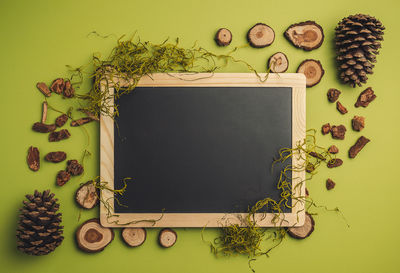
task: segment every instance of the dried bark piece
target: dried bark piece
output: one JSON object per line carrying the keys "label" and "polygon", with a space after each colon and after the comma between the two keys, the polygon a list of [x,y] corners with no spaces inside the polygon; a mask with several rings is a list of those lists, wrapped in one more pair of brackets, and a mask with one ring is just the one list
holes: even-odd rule
{"label": "dried bark piece", "polygon": [[86,115],[94,120],[98,121],[100,120],[98,116],[97,116],[91,112],[85,109],[80,108],[78,109],[77,110],[82,112],[86,114]]}
{"label": "dried bark piece", "polygon": [[61,140],[68,139],[71,135],[68,130],[65,129],[61,129],[63,130],[53,132],[49,134],[49,141],[52,142],[57,142]]}
{"label": "dried bark piece", "polygon": [[271,72],[276,73],[283,73],[287,71],[289,64],[288,58],[287,57],[284,53],[280,52],[277,52],[270,57],[268,61],[268,66]]}
{"label": "dried bark piece", "polygon": [[310,152],[309,155],[313,157],[321,160],[325,160],[325,158],[322,154],[315,152]]}
{"label": "dried bark piece", "polygon": [[334,102],[338,99],[341,93],[342,92],[337,89],[332,88],[328,90],[327,95],[329,101],[333,103]]}
{"label": "dried bark piece", "polygon": [[266,47],[270,45],[274,42],[275,36],[274,30],[270,27],[267,25],[263,23],[258,23],[251,28],[250,29],[247,34],[247,39],[250,45],[255,48],[262,48]]}
{"label": "dried bark piece", "polygon": [[328,152],[332,154],[337,154],[339,151],[338,147],[337,147],[334,145],[333,145],[328,148]]}
{"label": "dried bark piece", "polygon": [[231,43],[232,39],[232,34],[229,29],[224,28],[220,28],[217,32],[214,39],[219,46],[227,46]]}
{"label": "dried bark piece", "polygon": [[326,182],[326,186],[327,190],[331,190],[335,187],[336,183],[332,180],[329,178],[328,178]]}
{"label": "dried bark piece", "polygon": [[306,212],[305,215],[305,222],[303,226],[295,227],[291,227],[287,229],[288,234],[293,238],[298,239],[304,239],[311,235],[314,230],[315,223],[314,220],[310,214]]}
{"label": "dried bark piece", "polygon": [[66,159],[67,155],[65,152],[61,151],[56,151],[58,152],[49,152],[45,157],[46,160],[50,162],[57,163],[64,161]]}
{"label": "dried bark piece", "polygon": [[36,85],[36,86],[39,90],[40,91],[47,97],[50,97],[51,96],[51,92],[48,87],[44,82],[38,82]]}
{"label": "dried bark piece", "polygon": [[59,171],[56,177],[56,183],[58,186],[62,186],[64,185],[70,180],[71,176],[69,173],[64,170],[60,170],[62,171]]}
{"label": "dried bark piece", "polygon": [[331,159],[333,160],[328,161],[327,166],[328,168],[332,168],[341,166],[343,163],[343,161],[341,159],[337,158],[335,159]]}
{"label": "dried bark piece", "polygon": [[132,247],[136,247],[140,246],[145,242],[147,235],[146,230],[143,228],[124,228],[122,232],[122,237],[124,241],[128,246]]}
{"label": "dried bark piece", "polygon": [[345,114],[349,111],[338,101],[337,100],[336,106],[337,110],[342,114]]}
{"label": "dried bark piece", "polygon": [[85,118],[81,118],[77,120],[72,121],[70,125],[73,127],[75,127],[83,125],[92,121],[93,121],[93,119],[89,117],[83,117]]}
{"label": "dried bark piece", "polygon": [[32,129],[37,132],[43,133],[47,133],[52,132],[56,129],[56,125],[54,124],[50,124],[50,125],[39,122],[37,122],[33,124]]}
{"label": "dried bark piece", "polygon": [[167,248],[171,247],[176,243],[177,239],[177,235],[175,231],[171,229],[167,228],[165,228],[161,230],[159,234],[159,243],[162,247]]}
{"label": "dried bark piece", "polygon": [[45,123],[47,119],[47,117],[48,105],[46,101],[44,101],[42,105],[42,116],[41,123]]}
{"label": "dried bark piece", "polygon": [[70,98],[74,97],[75,91],[70,81],[68,79],[65,83],[65,87],[63,91],[63,93],[64,97],[69,98]]}
{"label": "dried bark piece", "polygon": [[67,122],[68,118],[69,117],[65,114],[64,114],[60,115],[60,116],[56,118],[55,123],[57,127],[61,127]]}
{"label": "dried bark piece", "polygon": [[31,146],[28,150],[27,161],[29,169],[30,169],[33,171],[38,171],[40,168],[40,154],[38,148]]}
{"label": "dried bark piece", "polygon": [[87,221],[82,224],[77,230],[75,235],[77,244],[80,249],[86,252],[90,253],[94,253],[102,251],[108,245],[113,241],[114,237],[114,233],[112,229],[101,226],[99,219],[95,218]]}
{"label": "dried bark piece", "polygon": [[346,127],[344,125],[340,125],[338,126],[332,126],[331,129],[331,134],[334,139],[337,139],[344,140],[346,131],[347,131]]}
{"label": "dried bark piece", "polygon": [[322,134],[324,135],[328,134],[331,130],[331,127],[329,123],[325,124],[324,124],[321,129]]}
{"label": "dried bark piece", "polygon": [[315,167],[312,163],[308,162],[305,168],[305,171],[308,173],[312,173],[315,169]]}
{"label": "dried bark piece", "polygon": [[99,197],[99,192],[91,180],[80,187],[76,192],[75,199],[78,205],[81,207],[85,209],[91,209],[97,205],[99,200],[98,195]]}
{"label": "dried bark piece", "polygon": [[310,87],[314,86],[320,82],[325,72],[320,61],[312,59],[305,59],[299,66],[297,70],[297,73],[303,73],[306,77],[306,87]]}
{"label": "dried bark piece", "polygon": [[352,126],[353,130],[357,131],[361,131],[365,126],[365,117],[359,116],[354,116],[352,120]]}
{"label": "dried bark piece", "polygon": [[349,150],[349,157],[351,158],[355,158],[357,155],[364,147],[370,140],[367,138],[363,136],[361,136],[356,142]]}
{"label": "dried bark piece", "polygon": [[74,176],[76,176],[82,174],[84,170],[83,166],[80,164],[79,164],[77,160],[70,160],[68,161],[67,162],[67,172]]}
{"label": "dried bark piece", "polygon": [[54,80],[50,87],[50,90],[55,93],[60,94],[62,94],[65,88],[65,82],[63,78],[58,78]]}
{"label": "dried bark piece", "polygon": [[376,97],[376,96],[374,93],[374,92],[371,87],[368,87],[368,88],[361,92],[358,98],[356,104],[355,102],[355,107],[361,107],[359,106],[366,107],[367,107],[371,101],[372,102]]}
{"label": "dried bark piece", "polygon": [[293,24],[287,28],[284,34],[287,39],[296,47],[308,51],[319,48],[322,44],[324,40],[324,35],[322,27],[314,21],[306,21],[301,23]]}

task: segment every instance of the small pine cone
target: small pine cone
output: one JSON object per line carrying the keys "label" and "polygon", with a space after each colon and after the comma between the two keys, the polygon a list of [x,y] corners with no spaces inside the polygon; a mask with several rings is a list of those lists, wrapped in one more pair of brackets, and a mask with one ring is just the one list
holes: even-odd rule
{"label": "small pine cone", "polygon": [[60,225],[62,220],[61,213],[58,212],[59,208],[58,199],[54,198],[54,194],[49,192],[51,190],[47,190],[42,193],[37,191],[32,195],[30,194],[26,195],[27,200],[23,201],[24,206],[20,210],[19,221],[16,234],[17,240],[17,248],[26,254],[38,256],[48,254],[61,244],[64,238],[62,235],[63,233],[63,226]]}
{"label": "small pine cone", "polygon": [[360,86],[368,81],[367,75],[373,73],[373,68],[376,61],[376,55],[379,54],[379,50],[381,47],[381,41],[383,41],[384,27],[381,22],[374,17],[362,14],[355,14],[342,19],[338,24],[335,30],[336,34],[335,44],[336,44],[337,61],[339,70],[339,76],[343,82],[353,87]]}

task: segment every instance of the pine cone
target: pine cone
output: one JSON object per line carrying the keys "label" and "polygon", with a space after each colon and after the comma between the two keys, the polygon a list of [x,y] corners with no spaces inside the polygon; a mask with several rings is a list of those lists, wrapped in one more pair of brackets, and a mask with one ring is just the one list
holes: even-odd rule
{"label": "pine cone", "polygon": [[47,190],[41,193],[36,190],[34,195],[26,195],[27,200],[23,200],[24,207],[20,209],[20,218],[17,230],[17,248],[24,253],[38,256],[47,254],[55,250],[55,248],[61,244],[64,238],[62,235],[63,233],[63,226],[60,226],[62,220],[61,217],[61,213],[57,213],[59,209],[58,199],[54,198],[54,194]]}
{"label": "pine cone", "polygon": [[376,55],[379,54],[379,48],[381,48],[381,41],[383,41],[384,27],[381,22],[374,17],[362,14],[355,15],[352,15],[343,19],[336,28],[336,45],[337,59],[339,70],[339,76],[343,82],[352,86],[353,87],[360,86],[368,81],[367,74],[372,74],[374,65],[372,64],[376,62]]}

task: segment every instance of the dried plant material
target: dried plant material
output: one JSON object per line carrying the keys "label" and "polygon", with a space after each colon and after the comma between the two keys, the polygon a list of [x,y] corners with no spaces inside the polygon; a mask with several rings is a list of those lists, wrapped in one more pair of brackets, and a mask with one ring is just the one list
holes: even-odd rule
{"label": "dried plant material", "polygon": [[91,209],[97,205],[99,200],[99,192],[95,185],[91,180],[80,187],[76,192],[75,199],[78,205],[83,208],[86,209]]}
{"label": "dried plant material", "polygon": [[49,152],[45,157],[46,160],[50,162],[57,163],[64,161],[66,159],[67,155],[65,152],[61,151],[56,151],[58,152]]}
{"label": "dried plant material", "polygon": [[77,160],[70,160],[68,161],[67,162],[67,172],[74,176],[76,176],[82,174],[84,170],[83,166],[80,164],[79,164]]}
{"label": "dried plant material", "polygon": [[291,227],[287,229],[287,233],[293,238],[298,239],[304,239],[311,235],[314,230],[315,223],[313,218],[310,214],[306,212],[305,215],[305,222],[303,226],[295,227]]}
{"label": "dried plant material", "polygon": [[38,82],[36,85],[36,86],[39,90],[40,91],[47,97],[50,97],[51,96],[51,92],[48,87],[44,82]]}
{"label": "dried plant material", "polygon": [[39,122],[37,122],[33,124],[32,128],[35,132],[46,133],[52,132],[56,129],[56,125],[54,124],[50,124],[50,125]]}
{"label": "dried plant material", "polygon": [[365,117],[359,116],[354,116],[352,120],[352,126],[353,130],[357,131],[361,131],[365,126]]}
{"label": "dried plant material", "polygon": [[70,98],[74,97],[75,93],[75,91],[70,81],[68,79],[65,83],[65,87],[63,91],[63,93],[64,97],[69,98]]}
{"label": "dried plant material", "polygon": [[331,190],[335,187],[336,183],[332,180],[329,178],[328,178],[326,182],[326,188],[327,190]]}
{"label": "dried plant material", "polygon": [[342,114],[346,114],[348,111],[338,100],[336,103],[336,107],[338,111]]}
{"label": "dried plant material", "polygon": [[283,73],[287,71],[289,64],[288,58],[287,57],[284,53],[280,52],[277,52],[270,57],[268,61],[268,67],[272,73]]}
{"label": "dried plant material", "polygon": [[47,118],[48,105],[46,101],[44,101],[42,105],[42,116],[41,123],[45,124],[44,123],[46,122]]}
{"label": "dried plant material", "polygon": [[249,43],[252,47],[258,48],[262,48],[266,47],[270,45],[274,42],[275,36],[274,30],[272,28],[265,24],[261,23],[258,23],[252,27],[248,32],[247,35],[247,39]]}
{"label": "dried plant material", "polygon": [[71,135],[67,129],[63,129],[59,131],[55,131],[49,134],[49,141],[52,142],[57,142],[63,140],[68,139]]}
{"label": "dried plant material", "polygon": [[314,164],[313,164],[309,162],[308,162],[305,168],[305,171],[308,173],[313,173],[315,169],[315,168]]}
{"label": "dried plant material", "polygon": [[58,78],[54,80],[50,87],[50,90],[55,93],[58,94],[62,94],[65,88],[65,82],[63,78]]}
{"label": "dried plant material", "polygon": [[297,70],[297,73],[303,73],[306,77],[306,87],[310,87],[314,86],[320,82],[325,72],[320,61],[312,59],[305,59],[299,66]]}
{"label": "dried plant material", "polygon": [[232,34],[229,29],[224,28],[220,28],[217,32],[214,39],[219,46],[227,46],[231,43],[232,39]]}
{"label": "dried plant material", "polygon": [[64,114],[60,115],[60,116],[56,118],[55,123],[57,127],[60,127],[64,126],[64,125],[67,121],[68,120],[68,116],[65,114]]}
{"label": "dried plant material", "polygon": [[366,107],[367,107],[371,101],[372,102],[376,97],[376,96],[374,93],[374,92],[371,87],[368,87],[368,88],[361,92],[358,98],[356,104],[355,102],[355,107],[361,107],[359,106]]}
{"label": "dried plant material", "polygon": [[309,195],[309,193],[308,188],[305,188],[305,196],[308,197]]}
{"label": "dried plant material", "polygon": [[343,163],[343,161],[341,159],[337,158],[333,159],[332,158],[329,162],[328,160],[327,166],[328,168],[332,168],[341,166]]}
{"label": "dried plant material", "polygon": [[337,154],[339,151],[338,147],[337,147],[334,145],[333,145],[328,148],[328,152],[332,154]]}
{"label": "dried plant material", "polygon": [[322,134],[324,135],[328,134],[331,130],[331,127],[329,123],[325,124],[324,124],[321,129]]}
{"label": "dried plant material", "polygon": [[147,235],[146,230],[143,228],[124,228],[122,232],[122,237],[124,241],[128,246],[132,247],[136,247],[140,246],[145,242]]}
{"label": "dried plant material", "polygon": [[27,161],[29,169],[30,169],[33,171],[38,171],[40,168],[40,154],[38,148],[31,146],[28,150]]}
{"label": "dried plant material", "polygon": [[159,243],[162,247],[167,248],[171,247],[176,243],[177,239],[177,235],[175,231],[169,228],[165,228],[161,230],[159,234]]}
{"label": "dried plant material", "polygon": [[311,50],[319,48],[322,44],[324,40],[324,35],[322,27],[314,21],[308,21],[295,24],[288,27],[284,34],[285,36],[295,47],[303,49],[307,51],[311,51]]}
{"label": "dried plant material", "polygon": [[100,120],[98,116],[97,116],[91,112],[87,110],[83,109],[79,108],[81,109],[77,109],[80,111],[86,114],[87,116],[96,121],[99,121]]}
{"label": "dried plant material", "polygon": [[70,125],[73,127],[75,127],[83,125],[88,123],[92,121],[93,121],[93,119],[89,117],[83,117],[85,118],[81,118],[77,120],[72,121]]}
{"label": "dried plant material", "polygon": [[325,156],[324,156],[321,154],[313,151],[309,153],[309,155],[315,158],[325,161]]}
{"label": "dried plant material", "polygon": [[357,155],[364,147],[370,140],[363,136],[361,136],[356,142],[349,150],[349,157],[351,158],[355,158]]}
{"label": "dried plant material", "polygon": [[113,241],[114,237],[114,233],[112,229],[101,226],[99,219],[95,218],[87,221],[82,224],[77,230],[75,235],[77,244],[80,249],[86,252],[90,253],[94,253],[102,251],[103,249]]}
{"label": "dried plant material", "polygon": [[328,90],[327,95],[329,101],[333,103],[334,102],[338,99],[341,93],[342,92],[337,89],[332,88]]}
{"label": "dried plant material", "polygon": [[344,125],[341,125],[337,126],[332,126],[331,129],[331,134],[334,139],[344,140],[346,131],[347,131],[346,127]]}
{"label": "dried plant material", "polygon": [[69,173],[64,170],[60,170],[62,171],[59,171],[56,177],[56,183],[58,186],[62,186],[64,185],[70,180],[71,176]]}

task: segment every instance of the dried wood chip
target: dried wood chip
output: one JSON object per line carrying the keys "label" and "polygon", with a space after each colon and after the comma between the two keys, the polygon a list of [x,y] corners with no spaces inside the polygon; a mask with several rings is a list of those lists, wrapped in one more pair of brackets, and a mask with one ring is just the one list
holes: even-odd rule
{"label": "dried wood chip", "polygon": [[58,94],[62,94],[65,88],[65,83],[64,79],[60,78],[58,78],[54,80],[50,87],[51,91]]}
{"label": "dried wood chip", "polygon": [[332,88],[328,90],[327,95],[329,101],[333,103],[334,102],[338,99],[341,93],[342,92],[337,89]]}
{"label": "dried wood chip", "polygon": [[328,148],[328,152],[332,154],[337,154],[339,151],[338,147],[337,147],[334,145],[333,145]]}
{"label": "dried wood chip", "polygon": [[47,97],[50,97],[51,96],[51,92],[48,87],[44,82],[38,82],[36,85],[36,86],[39,90],[40,91]]}
{"label": "dried wood chip", "polygon": [[57,142],[61,140],[68,139],[71,135],[68,130],[64,129],[63,129],[59,131],[55,131],[49,134],[49,141],[52,142]]}
{"label": "dried wood chip", "polygon": [[62,171],[59,171],[56,177],[56,183],[58,186],[62,186],[64,185],[70,180],[71,176],[69,173],[64,170],[60,170]]}
{"label": "dried wood chip", "polygon": [[80,164],[79,164],[77,160],[71,160],[67,161],[67,172],[74,176],[82,174],[84,170],[83,166]]}
{"label": "dried wood chip", "polygon": [[326,182],[326,186],[327,190],[331,190],[335,187],[336,183],[332,180],[329,178],[328,178]]}
{"label": "dried wood chip", "polygon": [[345,138],[346,128],[344,125],[340,125],[338,126],[332,126],[331,129],[331,134],[333,138],[343,140]]}
{"label": "dried wood chip", "polygon": [[366,107],[367,107],[371,101],[372,102],[376,97],[376,96],[374,93],[374,92],[371,87],[369,87],[362,92],[361,92],[358,98],[356,104],[355,102],[355,107],[361,107],[359,106]]}
{"label": "dried wood chip", "polygon": [[64,161],[66,159],[67,155],[65,152],[61,151],[56,151],[58,152],[49,152],[45,157],[46,160],[50,162],[57,163]]}
{"label": "dried wood chip", "polygon": [[353,130],[357,131],[361,131],[365,126],[365,117],[359,116],[354,116],[352,120],[352,126]]}
{"label": "dried wood chip", "polygon": [[28,166],[32,171],[38,171],[40,168],[40,154],[38,148],[31,146],[28,150],[27,160]]}
{"label": "dried wood chip", "polygon": [[355,158],[357,155],[364,147],[370,140],[363,136],[361,136],[356,142],[349,150],[349,157],[351,158]]}
{"label": "dried wood chip", "polygon": [[83,117],[85,118],[81,118],[77,120],[72,121],[70,125],[73,127],[75,127],[83,125],[88,123],[92,121],[93,121],[93,119],[89,117]]}
{"label": "dried wood chip", "polygon": [[328,134],[331,130],[331,127],[329,123],[325,124],[324,124],[321,129],[323,135],[324,135]]}
{"label": "dried wood chip", "polygon": [[55,123],[57,127],[60,127],[64,126],[64,125],[67,121],[68,120],[68,116],[65,114],[64,114],[60,115],[60,116],[56,118]]}
{"label": "dried wood chip", "polygon": [[338,111],[342,114],[346,114],[348,111],[338,100],[336,103],[336,107]]}
{"label": "dried wood chip", "polygon": [[343,163],[343,161],[341,159],[337,158],[335,159],[331,159],[333,160],[328,161],[327,166],[328,168],[332,168],[341,166]]}
{"label": "dried wood chip", "polygon": [[55,124],[51,124],[49,125],[39,122],[37,122],[33,124],[32,129],[37,132],[44,133],[48,133],[54,131],[56,129],[56,125]]}

